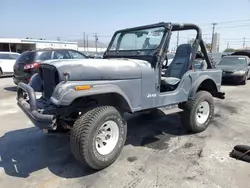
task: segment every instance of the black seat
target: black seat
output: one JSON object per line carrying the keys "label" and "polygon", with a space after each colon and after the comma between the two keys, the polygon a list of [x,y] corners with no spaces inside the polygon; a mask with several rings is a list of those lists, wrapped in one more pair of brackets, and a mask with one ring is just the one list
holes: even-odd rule
{"label": "black seat", "polygon": [[178,85],[179,82],[183,75],[188,71],[190,62],[191,61],[192,49],[193,51],[191,44],[182,44],[178,46],[175,56],[172,62],[168,68],[165,74],[161,78],[161,84],[164,88],[168,88],[169,86],[173,86]]}

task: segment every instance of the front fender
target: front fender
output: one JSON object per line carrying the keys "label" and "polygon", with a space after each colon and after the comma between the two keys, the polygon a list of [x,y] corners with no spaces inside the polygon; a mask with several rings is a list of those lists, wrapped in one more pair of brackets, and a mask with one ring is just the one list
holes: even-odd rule
{"label": "front fender", "polygon": [[219,89],[218,85],[217,85],[215,80],[211,77],[207,75],[203,75],[201,76],[197,79],[196,79],[192,85],[192,87],[189,93],[189,98],[190,98],[194,97],[199,87],[205,80],[209,80],[210,82],[214,84],[214,87],[216,91],[214,92],[218,92],[219,90]]}
{"label": "front fender", "polygon": [[[131,111],[134,111],[133,107],[132,107],[129,99],[123,91],[117,86],[113,84],[109,84],[95,85],[93,84],[89,90],[82,90],[76,91],[74,86],[81,85],[83,84],[67,83],[61,83],[59,84],[58,84],[54,91],[52,96],[50,99],[55,105],[60,106],[67,106],[71,105],[74,100],[78,98],[83,97],[93,96],[107,94],[117,94],[121,96],[126,102]],[[84,85],[88,85],[86,82]]]}

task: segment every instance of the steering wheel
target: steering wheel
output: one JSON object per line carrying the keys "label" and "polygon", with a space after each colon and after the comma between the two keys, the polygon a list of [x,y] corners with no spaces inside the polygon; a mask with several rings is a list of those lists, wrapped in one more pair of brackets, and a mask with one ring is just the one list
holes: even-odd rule
{"label": "steering wheel", "polygon": [[165,58],[165,59],[162,64],[162,69],[167,69],[168,61],[168,59],[167,54]]}
{"label": "steering wheel", "polygon": [[163,60],[165,61],[162,63],[162,69],[167,69],[167,64],[168,64],[167,60]]}

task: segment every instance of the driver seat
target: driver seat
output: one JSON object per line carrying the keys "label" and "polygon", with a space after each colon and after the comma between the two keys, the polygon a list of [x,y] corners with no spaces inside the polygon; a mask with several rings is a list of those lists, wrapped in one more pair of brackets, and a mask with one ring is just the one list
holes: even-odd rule
{"label": "driver seat", "polygon": [[182,44],[178,46],[175,56],[172,62],[168,68],[166,72],[161,78],[161,86],[163,89],[164,90],[173,90],[170,88],[176,88],[176,87],[179,83],[183,75],[188,71],[192,53],[193,49],[191,45],[192,44]]}

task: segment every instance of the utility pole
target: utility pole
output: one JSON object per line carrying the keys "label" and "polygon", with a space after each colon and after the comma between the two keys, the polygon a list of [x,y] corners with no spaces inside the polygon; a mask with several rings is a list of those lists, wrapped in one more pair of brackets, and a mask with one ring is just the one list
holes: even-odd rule
{"label": "utility pole", "polygon": [[87,36],[87,53],[88,51],[88,34]]}
{"label": "utility pole", "polygon": [[212,35],[211,48],[211,54],[213,51],[214,37],[215,26],[218,24],[216,23],[212,23]]}
{"label": "utility pole", "polygon": [[220,34],[217,33],[217,41],[218,43],[216,48],[216,52],[219,52],[220,46]]}
{"label": "utility pole", "polygon": [[177,31],[177,48],[179,45],[179,31]]}
{"label": "utility pole", "polygon": [[83,40],[84,52],[85,50],[85,32],[83,32]]}
{"label": "utility pole", "polygon": [[97,47],[98,37],[97,33],[95,33],[94,38],[95,38],[95,42],[96,52],[97,54]]}
{"label": "utility pole", "polygon": [[229,42],[227,42],[227,49],[229,49]]}
{"label": "utility pole", "polygon": [[245,40],[246,38],[244,36],[243,41],[243,50],[245,47]]}

